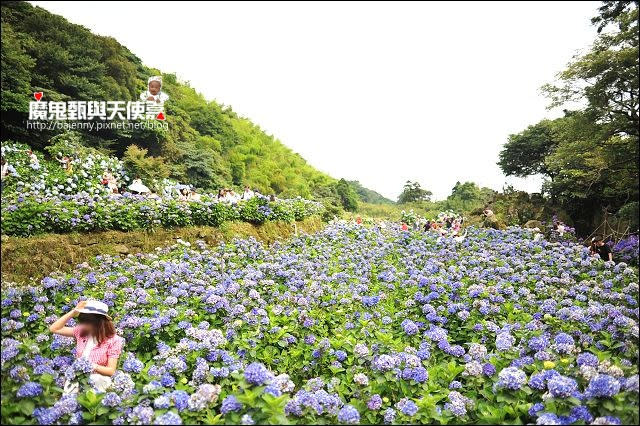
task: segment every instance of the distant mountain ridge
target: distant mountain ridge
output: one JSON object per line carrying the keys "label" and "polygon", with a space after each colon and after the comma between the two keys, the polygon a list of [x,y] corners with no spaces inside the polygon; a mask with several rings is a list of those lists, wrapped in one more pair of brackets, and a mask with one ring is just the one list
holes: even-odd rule
{"label": "distant mountain ridge", "polygon": [[354,189],[358,195],[361,201],[368,203],[375,204],[394,204],[394,201],[387,198],[381,194],[373,190],[367,188],[361,185],[359,181],[355,180],[356,181],[347,181]]}

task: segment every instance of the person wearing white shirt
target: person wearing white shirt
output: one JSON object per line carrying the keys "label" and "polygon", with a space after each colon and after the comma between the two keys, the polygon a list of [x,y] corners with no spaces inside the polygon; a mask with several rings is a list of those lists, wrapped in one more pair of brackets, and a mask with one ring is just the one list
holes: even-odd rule
{"label": "person wearing white shirt", "polygon": [[228,193],[230,202],[233,204],[237,203],[239,199],[238,195],[235,193],[236,192],[232,190]]}
{"label": "person wearing white shirt", "polygon": [[253,198],[255,195],[254,191],[253,191],[248,187],[250,186],[245,186],[245,188],[242,197],[243,200],[247,200]]}
{"label": "person wearing white shirt", "polygon": [[151,192],[149,188],[143,184],[141,179],[138,177],[136,177],[128,188],[131,191],[137,193],[147,193]]}
{"label": "person wearing white shirt", "polygon": [[28,150],[28,154],[30,162],[32,169],[36,170],[40,168],[40,166],[39,161],[37,157],[33,152],[32,150]]}
{"label": "person wearing white shirt", "polygon": [[3,158],[2,159],[1,177],[3,181],[9,174],[9,163]]}
{"label": "person wearing white shirt", "polygon": [[1,179],[1,181],[0,188],[3,189],[5,185],[6,179],[8,177],[9,173],[9,163],[4,159],[6,158],[2,158]]}

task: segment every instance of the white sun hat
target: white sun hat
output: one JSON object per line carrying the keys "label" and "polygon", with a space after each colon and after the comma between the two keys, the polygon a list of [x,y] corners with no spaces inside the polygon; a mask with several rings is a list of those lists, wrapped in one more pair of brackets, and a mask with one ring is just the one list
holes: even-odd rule
{"label": "white sun hat", "polygon": [[162,87],[162,76],[152,76],[148,78],[148,83],[149,85],[152,81],[156,81],[159,82]]}
{"label": "white sun hat", "polygon": [[94,300],[88,300],[84,308],[76,310],[81,313],[94,314],[103,315],[110,319],[112,318],[108,314],[108,306],[104,303],[100,301]]}

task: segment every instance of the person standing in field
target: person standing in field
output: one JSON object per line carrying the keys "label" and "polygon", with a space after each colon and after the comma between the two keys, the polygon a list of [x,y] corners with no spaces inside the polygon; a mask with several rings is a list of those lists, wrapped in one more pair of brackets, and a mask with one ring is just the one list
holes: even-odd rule
{"label": "person standing in field", "polygon": [[56,157],[56,159],[62,166],[65,171],[69,175],[73,173],[73,169],[72,160],[70,157],[65,155],[61,159],[60,157]]}
{"label": "person standing in field", "polygon": [[2,162],[1,171],[1,187],[3,190],[5,183],[5,182],[9,174],[9,164],[4,157],[2,157],[1,162]]}
{"label": "person standing in field", "polygon": [[242,195],[242,199],[245,200],[247,200],[253,198],[255,195],[254,191],[251,190],[249,186],[245,186],[244,191]]}

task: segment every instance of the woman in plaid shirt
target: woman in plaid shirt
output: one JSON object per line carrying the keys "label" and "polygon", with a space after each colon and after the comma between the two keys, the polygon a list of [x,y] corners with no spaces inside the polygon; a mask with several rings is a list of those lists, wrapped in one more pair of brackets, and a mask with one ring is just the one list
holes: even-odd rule
{"label": "woman in plaid shirt", "polygon": [[[122,348],[124,339],[116,334],[114,325],[108,314],[108,306],[102,302],[92,300],[79,302],[76,307],[53,323],[49,328],[52,333],[75,338],[77,343],[75,354],[76,358],[84,358],[92,362],[93,370],[89,381],[100,391],[106,390],[111,383],[111,376],[115,373]],[[68,383],[65,387],[65,393],[77,392],[78,384]],[[67,328],[66,323],[71,319],[77,317],[77,326]]]}

